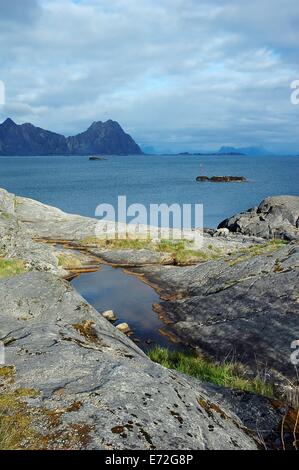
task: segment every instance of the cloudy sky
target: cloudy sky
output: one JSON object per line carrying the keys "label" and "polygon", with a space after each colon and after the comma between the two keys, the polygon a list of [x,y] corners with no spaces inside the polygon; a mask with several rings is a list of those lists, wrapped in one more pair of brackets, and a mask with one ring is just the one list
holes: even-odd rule
{"label": "cloudy sky", "polygon": [[172,151],[217,149],[222,145],[263,145],[274,151],[299,152],[299,107],[290,103],[290,83],[299,78],[299,15],[298,0],[59,0],[0,0],[0,79],[6,84],[6,107],[0,106],[0,118],[11,117],[18,123],[27,122],[68,135],[84,130],[94,120],[116,119],[143,146]]}

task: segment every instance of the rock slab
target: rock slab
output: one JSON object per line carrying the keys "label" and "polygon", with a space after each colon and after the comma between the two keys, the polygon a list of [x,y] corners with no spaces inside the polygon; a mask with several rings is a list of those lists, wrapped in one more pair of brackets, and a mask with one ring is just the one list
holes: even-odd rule
{"label": "rock slab", "polygon": [[[79,296],[67,282],[61,280],[49,273],[29,273],[0,282],[0,339],[6,342],[6,364],[15,366],[14,387],[35,389],[39,394],[29,400],[30,408],[59,414],[59,420],[54,421],[51,428],[47,425],[40,425],[39,432],[46,435],[50,432],[59,435],[67,430],[84,425],[86,432],[84,442],[78,441],[74,448],[101,449],[254,449],[259,445],[237,412],[238,399],[219,399],[219,390],[196,380],[190,379],[151,362],[137,346],[115,328]],[[51,445],[55,448],[65,445],[54,439]],[[261,407],[267,406],[265,400],[261,398]]]}

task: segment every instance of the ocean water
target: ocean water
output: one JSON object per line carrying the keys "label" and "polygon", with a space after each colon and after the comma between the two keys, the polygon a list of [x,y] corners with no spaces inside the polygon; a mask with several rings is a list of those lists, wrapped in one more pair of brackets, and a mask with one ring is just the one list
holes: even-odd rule
{"label": "ocean water", "polygon": [[[116,206],[118,195],[126,195],[128,203],[141,203],[149,207],[149,204],[171,203],[201,203],[204,207],[204,227],[215,227],[225,218],[256,205],[267,196],[284,194],[299,195],[299,157],[281,156],[254,157],[242,156],[107,156],[105,161],[89,161],[87,156],[70,156],[52,157],[0,157],[0,186],[18,195],[33,198],[50,205],[56,206],[67,212],[89,216],[93,216],[98,204],[109,203]],[[248,179],[248,183],[197,183],[195,177],[201,174],[210,176],[217,175],[231,175],[244,176]]]}

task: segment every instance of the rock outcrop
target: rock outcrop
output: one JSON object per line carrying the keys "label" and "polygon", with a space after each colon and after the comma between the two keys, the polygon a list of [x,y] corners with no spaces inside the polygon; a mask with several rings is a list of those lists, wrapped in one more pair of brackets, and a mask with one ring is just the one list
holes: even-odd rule
{"label": "rock outcrop", "polygon": [[9,118],[0,125],[0,155],[13,156],[68,155],[81,155],[104,154],[109,155],[113,154],[117,155],[142,154],[141,148],[137,145],[130,135],[126,134],[121,127],[116,121],[109,120],[106,122],[95,122],[84,132],[75,136],[68,137],[36,127],[29,123],[18,125]]}
{"label": "rock outcrop", "polygon": [[4,192],[0,189],[0,206],[4,195],[4,205],[5,203],[5,198],[9,206],[6,207],[7,211],[0,211],[0,256],[10,259],[15,259],[24,260],[26,268],[43,271],[48,271],[60,275],[66,274],[63,270],[59,268],[57,259],[53,253],[53,249],[49,246],[35,242],[25,228],[19,221],[13,212],[8,212],[10,208],[8,193]]}
{"label": "rock outcrop", "polygon": [[[154,285],[163,296],[173,301],[161,303],[162,312],[173,324],[167,324],[166,330],[217,358],[231,354],[254,369],[258,362],[278,373],[293,377],[294,369],[289,360],[291,342],[299,338],[299,322],[297,293],[299,256],[297,244],[268,244],[263,239],[246,236],[223,229],[206,231],[202,249],[211,252],[212,259],[194,266],[175,267],[171,253],[154,252],[148,249],[135,250],[131,249],[103,249],[92,245],[84,247],[90,254],[111,264],[134,268],[134,272],[143,274],[148,281]],[[3,257],[24,259],[29,270],[48,271],[60,276],[67,276],[67,271],[58,265],[57,254],[53,246],[35,241],[41,239],[62,242],[69,240],[72,246],[80,248],[85,239],[94,237],[98,221],[89,218],[67,214],[57,209],[27,198],[18,197],[0,190],[0,249]],[[296,224],[296,197],[284,197],[284,219],[288,216],[288,224]],[[278,198],[270,198],[261,204],[262,209],[268,207],[267,202]],[[289,208],[285,205],[291,201]]]}
{"label": "rock outcrop", "polygon": [[299,246],[295,244],[279,245],[275,251],[258,254],[249,251],[218,260],[213,260],[191,267],[144,267],[135,271],[143,274],[152,285],[156,285],[164,297],[172,300],[162,302],[157,310],[167,321],[166,330],[205,353],[220,360],[226,357],[242,362],[256,372],[266,371],[271,376],[285,375],[292,380],[296,380],[296,371],[291,361],[291,343],[299,338],[299,298],[298,294],[299,274]]}
{"label": "rock outcrop", "polygon": [[292,240],[299,239],[299,196],[276,196],[267,198],[257,207],[251,208],[246,212],[240,213],[230,218],[226,219],[219,224],[218,228],[227,228],[233,232],[238,232],[247,235],[261,237],[269,239],[274,238],[281,238],[287,240]]}
{"label": "rock outcrop", "polygon": [[[259,445],[255,429],[248,430],[245,421],[238,417],[238,397],[221,397],[221,389],[182,376],[151,362],[138,347],[114,327],[80,297],[67,282],[61,280],[49,273],[29,273],[0,282],[0,337],[6,344],[6,365],[14,366],[13,389],[37,391],[28,401],[28,412],[33,414],[33,427],[40,412],[45,418],[38,423],[38,431],[49,448],[61,448],[114,449],[254,449]],[[260,398],[261,409],[256,416],[255,425],[265,430],[263,408],[269,407],[269,400]],[[76,439],[68,443],[69,433],[77,435]],[[248,395],[247,401],[255,401],[254,396]],[[273,409],[276,422],[281,418]],[[48,440],[46,436],[57,436]]]}
{"label": "rock outcrop", "polygon": [[[0,252],[2,257],[23,259],[31,272],[0,280],[0,339],[5,345],[5,365],[0,376],[1,393],[14,397],[13,403],[20,401],[31,429],[25,444],[27,448],[72,449],[253,449],[265,446],[280,447],[281,422],[286,412],[286,406],[262,397],[243,392],[221,388],[164,368],[154,363],[128,338],[92,307],[62,277],[67,274],[57,261],[57,247],[37,241],[46,238],[52,241],[72,240],[79,242],[95,234],[96,220],[69,214],[29,199],[17,197],[0,189]],[[299,338],[298,283],[299,249],[297,242],[271,245],[262,240],[225,232],[207,231],[205,244],[219,246],[233,246],[234,255],[226,249],[225,255],[193,266],[183,267],[161,265],[164,255],[157,254],[152,266],[150,250],[121,250],[107,253],[107,262],[135,264],[134,272],[145,276],[145,280],[155,285],[165,299],[157,309],[167,320],[166,330],[211,356],[220,359],[230,355],[253,370],[262,370],[275,377],[280,373],[293,380],[293,368],[290,361],[290,343]],[[8,408],[5,413],[15,413]]]}
{"label": "rock outcrop", "polygon": [[245,177],[243,176],[214,176],[210,177],[206,176],[198,176],[196,179],[196,181],[201,182],[227,182],[245,182],[247,181]]}

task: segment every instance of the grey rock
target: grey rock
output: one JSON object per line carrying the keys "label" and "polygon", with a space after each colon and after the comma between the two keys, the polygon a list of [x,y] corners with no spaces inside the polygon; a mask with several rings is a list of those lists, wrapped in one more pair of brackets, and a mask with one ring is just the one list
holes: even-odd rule
{"label": "grey rock", "polygon": [[226,228],[221,228],[216,230],[213,236],[215,237],[216,236],[228,237],[229,235],[229,230]]}
{"label": "grey rock", "polygon": [[51,247],[44,244],[36,243],[15,216],[8,212],[0,212],[0,255],[6,258],[19,259],[24,261],[28,270],[49,271],[62,276],[66,274],[64,270],[58,266],[58,261]]}
{"label": "grey rock", "polygon": [[128,334],[131,330],[128,324],[126,323],[120,323],[122,324],[118,324],[116,327],[117,330],[125,334]]}
{"label": "grey rock", "polygon": [[[194,379],[190,379],[151,362],[138,347],[100,315],[79,296],[68,283],[49,273],[30,273],[0,281],[0,339],[6,342],[6,364],[15,366],[14,388],[30,388],[40,392],[39,396],[29,400],[28,405],[35,410],[51,410],[60,416],[59,422],[51,425],[39,423],[39,431],[43,434],[60,433],[75,426],[88,426],[88,439],[78,443],[74,448],[104,449],[256,449],[258,439],[256,433],[249,432],[238,413],[239,405],[233,397],[221,395],[221,391]],[[51,445],[59,449],[59,440],[53,439]],[[265,400],[261,398],[261,406],[266,407]],[[275,426],[281,417],[277,413]],[[259,400],[250,396],[248,400]]]}
{"label": "grey rock", "polygon": [[59,209],[28,198],[19,197],[12,194],[3,189],[0,189],[0,212],[3,218],[3,224],[6,220],[8,225],[12,219],[17,224],[21,232],[32,239],[49,239],[53,241],[66,240],[81,240],[87,237],[94,237],[98,221],[94,219],[77,215],[67,214]]}
{"label": "grey rock", "polygon": [[92,254],[98,257],[108,263],[114,265],[129,267],[149,265],[173,264],[173,258],[170,253],[157,252],[145,249],[139,250],[131,250],[133,249],[125,250],[123,249],[105,250],[93,248],[89,248],[88,251]]}
{"label": "grey rock", "polygon": [[[75,448],[105,449],[255,449],[261,442],[270,445],[279,439],[279,431],[284,410],[275,408],[269,399],[216,387],[163,368],[151,362],[139,348],[83,300],[68,283],[56,277],[66,275],[57,263],[57,248],[37,241],[44,238],[53,241],[73,240],[74,244],[94,235],[97,220],[68,214],[33,200],[17,197],[0,189],[0,256],[24,259],[33,272],[0,281],[0,339],[6,343],[6,362],[17,367],[13,387],[36,389],[40,395],[27,401],[34,410],[51,410],[60,414],[59,422],[53,426],[54,436],[82,425],[89,437],[75,443]],[[253,370],[265,370],[276,377],[282,374],[293,380],[294,370],[290,362],[290,343],[299,338],[298,317],[298,288],[299,246],[294,242],[283,246],[273,252],[249,256],[241,253],[230,254],[243,247],[266,243],[259,237],[230,232],[226,237],[214,237],[216,231],[205,231],[204,244],[223,249],[223,258],[190,267],[167,266],[167,254],[154,254],[149,250],[96,250],[95,254],[110,263],[132,266],[137,274],[144,274],[147,281],[156,286],[164,299],[160,306],[164,316],[173,323],[164,327],[170,332],[204,352],[219,359],[230,356],[246,364]],[[294,228],[297,209],[289,206],[283,217]],[[49,433],[48,424],[39,423],[39,431],[44,434]],[[65,442],[53,439],[53,448],[64,448]],[[267,205],[253,210],[249,214],[255,214],[259,209],[266,215]]]}
{"label": "grey rock", "polygon": [[7,215],[8,214],[10,215],[14,214],[15,204],[15,196],[9,193],[5,190],[1,188],[0,189],[0,208],[1,212],[2,212]]}
{"label": "grey rock", "polygon": [[246,364],[255,372],[265,370],[276,375],[282,374],[295,381],[296,371],[290,360],[291,342],[299,338],[299,298],[298,294],[299,274],[299,246],[295,244],[288,244],[273,252],[256,255],[233,256],[229,258],[207,262],[193,267],[143,267],[134,271],[144,274],[149,283],[157,286],[165,300],[160,306],[162,315],[173,324],[167,325],[166,330],[172,333],[208,354],[219,359],[229,357]]}
{"label": "grey rock", "polygon": [[250,209],[246,212],[238,214],[221,222],[217,228],[227,228],[233,232],[239,232],[246,235],[262,237],[268,239],[275,238],[279,238],[287,240],[299,240],[299,196],[276,196],[267,198],[256,208]]}
{"label": "grey rock", "polygon": [[[289,360],[291,341],[299,338],[298,323],[298,302],[296,286],[298,282],[298,245],[294,243],[281,247],[278,251],[256,256],[233,254],[236,250],[249,247],[254,243],[263,244],[263,239],[225,231],[225,237],[219,236],[219,231],[205,231],[204,248],[211,245],[223,252],[222,258],[189,267],[174,267],[171,254],[158,253],[147,250],[104,250],[91,247],[89,252],[107,262],[133,268],[138,273],[145,274],[147,280],[156,287],[166,301],[161,306],[165,316],[175,323],[171,326],[167,325],[167,329],[181,338],[215,357],[225,357],[230,353],[256,370],[257,363],[293,378],[294,370]],[[86,237],[92,237],[97,223],[94,219],[64,213],[60,210],[29,199],[18,197],[0,190],[0,248],[2,256],[24,259],[29,270],[49,271],[60,276],[67,275],[57,264],[57,249],[43,243],[38,243],[31,238],[69,239],[80,242]],[[275,213],[273,199],[280,209],[284,198],[270,198],[249,213],[254,215],[257,211]],[[283,217],[292,224],[296,224],[296,203],[298,198],[287,197],[288,205]]]}
{"label": "grey rock", "polygon": [[110,310],[103,312],[102,315],[104,318],[111,322],[115,322],[117,319],[117,318],[114,313],[113,310]]}

